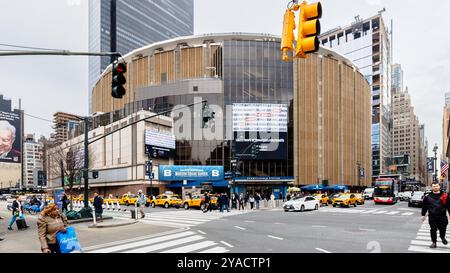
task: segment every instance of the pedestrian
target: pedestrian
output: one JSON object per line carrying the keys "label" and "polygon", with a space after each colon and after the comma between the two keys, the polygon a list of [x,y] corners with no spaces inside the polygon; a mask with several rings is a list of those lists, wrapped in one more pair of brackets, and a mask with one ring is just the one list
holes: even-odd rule
{"label": "pedestrian", "polygon": [[141,218],[144,218],[145,216],[145,210],[144,212],[146,202],[146,198],[141,189],[140,191],[139,189],[138,193],[138,197],[137,204],[139,207],[140,212],[141,216]]}
{"label": "pedestrian", "polygon": [[270,198],[271,207],[274,208],[275,208],[275,196],[273,192],[272,191]]}
{"label": "pedestrian", "polygon": [[93,204],[96,216],[96,219],[100,218],[100,221],[98,222],[103,222],[102,214],[103,212],[103,199],[102,197],[97,194],[99,193],[94,193],[94,199]]}
{"label": "pedestrian", "polygon": [[209,211],[211,211],[213,210],[210,210],[211,204],[211,199],[209,195],[209,192],[206,192],[205,195],[204,202],[205,206],[203,210],[203,213],[205,213]]}
{"label": "pedestrian", "polygon": [[244,197],[242,193],[239,195],[238,201],[239,203],[239,210],[241,210],[241,207],[243,211],[244,209]]}
{"label": "pedestrian", "polygon": [[250,209],[253,210],[255,201],[255,198],[252,193],[249,197]]}
{"label": "pedestrian", "polygon": [[249,192],[247,192],[244,197],[244,204],[246,208],[247,206],[247,204],[249,200]]}
{"label": "pedestrian", "polygon": [[233,192],[231,201],[232,205],[232,209],[237,209],[237,205],[238,199],[236,194],[234,193]]}
{"label": "pedestrian", "polygon": [[442,191],[438,182],[432,182],[432,192],[426,195],[423,200],[422,213],[422,221],[425,221],[427,212],[428,212],[428,216],[430,228],[430,234],[432,242],[429,248],[437,248],[437,230],[439,230],[440,237],[443,244],[447,245],[448,243],[445,237],[448,223],[447,212],[448,211],[450,215],[450,206],[448,200],[448,194]]}
{"label": "pedestrian", "polygon": [[224,197],[224,205],[226,206],[223,208],[227,210],[227,212],[230,212],[230,200],[227,194],[228,193],[223,193]]}
{"label": "pedestrian", "polygon": [[255,197],[256,209],[259,209],[259,205],[260,203],[261,197],[259,193],[256,193]]}
{"label": "pedestrian", "polygon": [[12,225],[16,222],[17,218],[18,216],[19,218],[19,219],[23,221],[23,228],[25,228],[25,229],[29,227],[26,223],[25,221],[23,207],[18,194],[17,196],[16,194],[15,199],[12,204],[12,217],[8,226],[8,230],[13,230]]}
{"label": "pedestrian", "polygon": [[66,194],[67,193],[64,193],[61,200],[62,204],[62,212],[65,213],[69,210],[68,209],[69,200]]}
{"label": "pedestrian", "polygon": [[57,233],[61,232],[65,233],[68,225],[67,219],[65,215],[59,212],[59,208],[56,204],[52,203],[45,208],[41,213],[39,217],[37,222],[38,230],[38,235],[41,245],[41,251],[44,253],[61,253],[59,245],[56,238]]}

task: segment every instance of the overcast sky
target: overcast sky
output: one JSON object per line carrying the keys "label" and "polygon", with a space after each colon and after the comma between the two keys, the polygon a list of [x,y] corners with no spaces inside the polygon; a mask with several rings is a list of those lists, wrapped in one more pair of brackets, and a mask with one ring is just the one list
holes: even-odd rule
{"label": "overcast sky", "polygon": [[[450,24],[450,1],[431,1],[428,5],[437,9],[423,8],[424,2],[416,0],[322,0],[323,16],[321,20],[323,32],[331,28],[349,25],[356,15],[366,18],[375,14],[384,7],[388,11],[384,13],[385,22],[390,26],[390,19],[394,19],[394,61],[401,64],[405,73],[404,82],[409,88],[415,110],[421,123],[425,123],[426,133],[431,148],[435,143],[442,147],[442,112],[445,92],[450,90],[450,36],[447,28]],[[88,63],[86,57],[1,57],[0,76],[0,93],[11,99],[17,104],[18,99],[22,98],[22,107],[27,113],[50,119],[56,111],[71,112],[85,116],[88,111]],[[11,44],[79,51],[88,51],[88,15],[87,0],[17,0],[13,1],[1,0],[0,22],[1,44]],[[226,32],[243,32],[280,34],[282,26],[282,17],[288,1],[272,0],[195,0],[195,34]],[[25,132],[48,136],[52,130],[50,123],[27,117],[25,121]],[[0,45],[0,49],[7,48]]]}

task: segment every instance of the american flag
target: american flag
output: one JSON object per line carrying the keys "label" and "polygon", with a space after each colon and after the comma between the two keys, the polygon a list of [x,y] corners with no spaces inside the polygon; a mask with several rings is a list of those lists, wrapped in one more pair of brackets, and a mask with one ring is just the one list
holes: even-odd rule
{"label": "american flag", "polygon": [[445,178],[447,175],[446,176],[447,171],[449,168],[449,166],[447,162],[443,160],[441,160],[441,176]]}

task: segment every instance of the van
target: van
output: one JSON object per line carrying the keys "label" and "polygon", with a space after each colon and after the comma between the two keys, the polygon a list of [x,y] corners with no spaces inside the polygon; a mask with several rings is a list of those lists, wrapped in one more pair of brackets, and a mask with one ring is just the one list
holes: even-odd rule
{"label": "van", "polygon": [[371,188],[366,188],[363,193],[364,199],[369,200],[369,199],[373,199],[374,189],[375,188],[369,187]]}

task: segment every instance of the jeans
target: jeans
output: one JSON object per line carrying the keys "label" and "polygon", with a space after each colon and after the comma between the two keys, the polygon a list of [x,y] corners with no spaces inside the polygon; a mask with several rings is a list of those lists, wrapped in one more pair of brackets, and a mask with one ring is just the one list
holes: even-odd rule
{"label": "jeans", "polygon": [[256,201],[256,209],[259,209],[259,206],[260,202],[258,201]]}
{"label": "jeans", "polygon": [[[10,221],[9,226],[11,229],[12,227],[12,226],[15,222],[17,218],[17,216],[15,215],[13,215]],[[22,219],[24,219],[24,215],[22,213],[19,218]]]}

